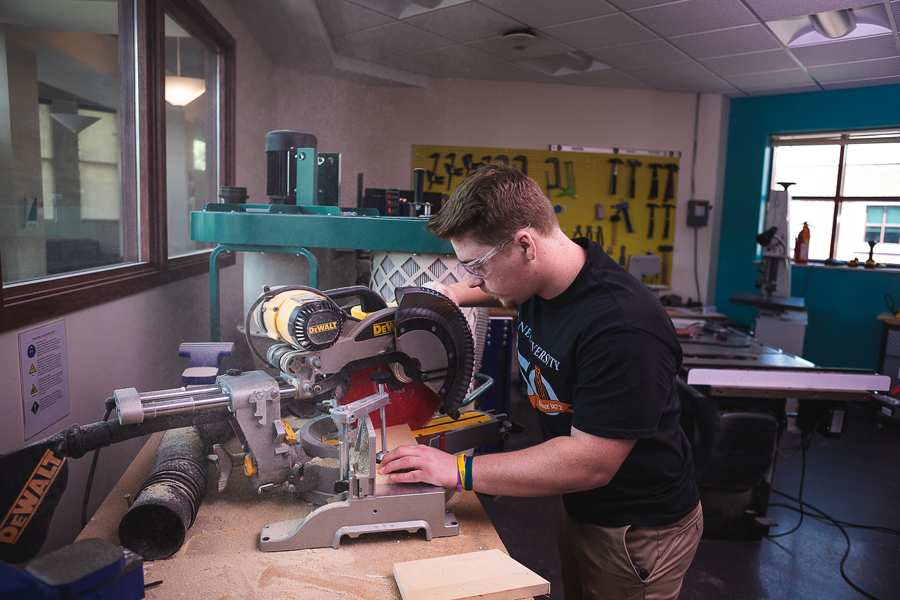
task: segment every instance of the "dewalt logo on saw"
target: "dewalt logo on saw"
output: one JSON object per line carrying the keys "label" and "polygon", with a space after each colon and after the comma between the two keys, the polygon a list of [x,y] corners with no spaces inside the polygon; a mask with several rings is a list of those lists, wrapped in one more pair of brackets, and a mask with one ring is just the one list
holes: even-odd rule
{"label": "dewalt logo on saw", "polygon": [[387,322],[377,323],[373,325],[373,333],[374,337],[391,334],[394,330],[394,321],[385,321]]}
{"label": "dewalt logo on saw", "polygon": [[12,507],[0,524],[0,542],[14,545],[42,503],[66,459],[57,457],[49,448],[43,456],[40,462],[26,483]]}
{"label": "dewalt logo on saw", "polygon": [[322,333],[335,330],[338,328],[338,321],[331,321],[333,322],[323,323],[319,325],[310,326],[308,329],[308,333],[311,335]]}

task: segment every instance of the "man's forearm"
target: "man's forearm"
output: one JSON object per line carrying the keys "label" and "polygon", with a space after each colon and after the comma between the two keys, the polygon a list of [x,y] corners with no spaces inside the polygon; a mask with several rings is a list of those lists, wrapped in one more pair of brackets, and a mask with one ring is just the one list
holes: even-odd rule
{"label": "man's forearm", "polygon": [[582,457],[583,449],[568,435],[546,441],[539,445],[514,452],[482,455],[474,457],[472,466],[474,491],[494,495],[526,497],[540,497],[586,490],[606,485],[615,473],[620,461],[612,460],[608,469],[598,468],[598,457]]}

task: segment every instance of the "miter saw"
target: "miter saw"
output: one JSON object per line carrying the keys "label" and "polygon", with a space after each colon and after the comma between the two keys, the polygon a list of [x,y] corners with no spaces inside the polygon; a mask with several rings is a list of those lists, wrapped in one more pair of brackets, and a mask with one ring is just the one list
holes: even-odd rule
{"label": "miter saw", "polygon": [[113,401],[118,418],[81,427],[76,424],[51,437],[0,457],[4,480],[0,487],[0,514],[8,515],[0,527],[0,560],[22,563],[36,555],[46,539],[51,517],[67,482],[67,460],[119,441],[160,431],[230,421],[242,449],[233,455],[216,443],[213,460],[219,468],[219,491],[224,489],[234,467],[241,466],[252,487],[260,492],[280,488],[323,506],[304,518],[266,526],[261,533],[260,550],[275,551],[339,545],[341,537],[376,531],[425,529],[427,539],[459,533],[454,515],[445,509],[445,491],[437,486],[376,484],[376,426],[404,423],[417,430],[430,420],[440,405],[448,420],[466,421],[468,427],[439,432],[423,430],[419,440],[453,453],[505,438],[514,426],[498,414],[460,412],[473,378],[474,344],[465,317],[452,301],[429,288],[397,288],[395,306],[388,306],[378,293],[361,286],[323,292],[306,286],[267,287],[248,313],[247,324],[253,318],[274,342],[263,355],[250,341],[251,351],[267,365],[280,371],[278,377],[261,370],[240,373],[233,370],[217,377],[215,383],[139,394],[135,388],[116,390]]}

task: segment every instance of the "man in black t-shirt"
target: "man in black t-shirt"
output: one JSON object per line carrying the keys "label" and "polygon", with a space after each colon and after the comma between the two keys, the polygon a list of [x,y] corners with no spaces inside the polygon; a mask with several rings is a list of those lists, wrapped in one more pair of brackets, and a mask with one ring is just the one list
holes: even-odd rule
{"label": "man in black t-shirt", "polygon": [[520,451],[462,459],[425,446],[404,446],[385,455],[381,469],[397,482],[423,481],[448,488],[466,488],[493,495],[526,496],[562,495],[558,538],[566,598],[676,598],[702,533],[702,518],[689,444],[679,425],[680,408],[675,381],[683,357],[672,323],[658,300],[635,278],[623,270],[594,243],[585,239],[571,240],[560,230],[553,208],[537,183],[507,165],[486,165],[463,181],[428,226],[432,234],[452,242],[466,278],[452,286],[433,285],[460,306],[500,305],[517,309],[517,342],[520,371],[527,384],[529,400],[538,412],[546,442]]}

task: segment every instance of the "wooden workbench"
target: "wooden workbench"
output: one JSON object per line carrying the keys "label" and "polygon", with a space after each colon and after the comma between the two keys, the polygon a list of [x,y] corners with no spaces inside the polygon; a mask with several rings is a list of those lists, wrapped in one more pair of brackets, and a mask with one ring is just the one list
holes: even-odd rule
{"label": "wooden workbench", "polygon": [[[457,493],[447,504],[459,521],[459,536],[427,539],[423,532],[412,534],[401,532],[367,534],[355,539],[343,539],[339,549],[330,548],[279,552],[261,552],[258,548],[260,530],[266,524],[304,516],[317,507],[278,491],[258,495],[241,473],[235,471],[224,493],[216,492],[214,470],[210,470],[210,486],[183,547],[170,558],[144,563],[145,583],[163,582],[145,593],[149,600],[188,598],[195,600],[335,598],[397,599],[401,597],[393,576],[393,563],[492,549],[506,550],[474,492]],[[162,433],[152,436],[78,538],[101,538],[118,545],[117,526],[127,509],[126,494],[134,497],[147,475]]]}

